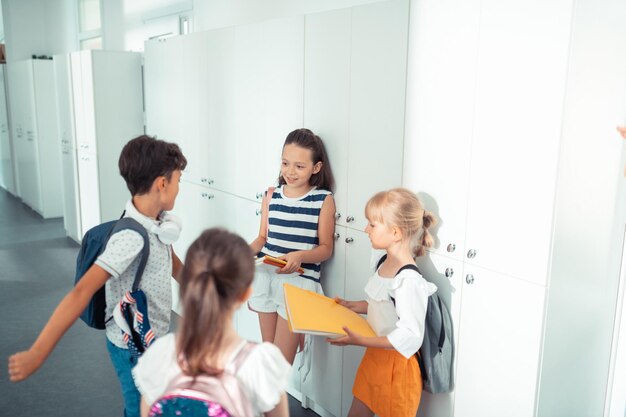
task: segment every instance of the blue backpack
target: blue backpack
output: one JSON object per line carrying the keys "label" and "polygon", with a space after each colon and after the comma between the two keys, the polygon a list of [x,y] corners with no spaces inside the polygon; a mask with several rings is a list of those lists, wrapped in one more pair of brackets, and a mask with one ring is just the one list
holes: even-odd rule
{"label": "blue backpack", "polygon": [[[75,286],[104,251],[110,237],[117,232],[128,229],[135,231],[143,237],[144,241],[139,268],[136,273],[133,285],[133,290],[137,289],[147,262],[149,255],[150,248],[148,235],[146,230],[140,223],[133,219],[128,217],[123,217],[118,220],[109,221],[95,226],[87,231],[83,237],[81,247],[76,262]],[[105,320],[106,299],[105,292],[105,286],[102,286],[93,296],[80,318],[90,327],[97,329],[106,329],[106,323],[112,318]]]}
{"label": "blue backpack", "polygon": [[[451,392],[453,388],[453,366],[454,346],[451,315],[445,304],[436,292],[428,298],[426,314],[424,335],[422,345],[416,355],[417,362],[420,368],[423,384],[423,389],[434,394]],[[406,264],[397,271],[396,276],[402,271],[408,269],[413,270],[421,274],[415,264]],[[378,262],[376,270],[380,267],[387,257],[386,253]],[[391,299],[395,306],[395,299]]]}

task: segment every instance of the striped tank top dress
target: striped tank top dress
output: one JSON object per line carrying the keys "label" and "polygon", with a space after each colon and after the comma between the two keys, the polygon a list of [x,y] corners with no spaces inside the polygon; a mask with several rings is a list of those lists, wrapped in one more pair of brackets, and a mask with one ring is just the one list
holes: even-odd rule
{"label": "striped tank top dress", "polygon": [[[293,251],[314,249],[319,244],[318,231],[319,216],[325,199],[332,192],[314,188],[305,195],[295,198],[285,197],[282,186],[275,189],[269,203],[268,223],[269,227],[265,245],[262,249],[260,255],[267,255],[278,257]],[[293,274],[256,273],[253,284],[253,297],[267,297],[275,301],[279,305],[284,305],[284,297],[282,291],[282,284],[287,283],[322,294],[323,292],[320,283],[320,263],[302,263],[301,267],[305,272],[299,275]]]}

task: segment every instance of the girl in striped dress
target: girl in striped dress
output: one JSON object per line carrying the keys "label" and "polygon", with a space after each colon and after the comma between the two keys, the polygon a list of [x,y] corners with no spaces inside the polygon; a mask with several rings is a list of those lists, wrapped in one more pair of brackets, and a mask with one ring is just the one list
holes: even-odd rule
{"label": "girl in striped dress", "polygon": [[333,245],[335,204],[332,195],[334,181],[326,151],[321,139],[308,129],[297,129],[287,136],[283,148],[278,187],[269,189],[264,199],[259,235],[250,245],[254,253],[276,257],[287,262],[285,266],[273,272],[257,271],[253,283],[253,293],[248,303],[249,308],[258,313],[263,342],[268,341],[277,345],[289,362],[293,362],[301,336],[290,332],[286,318],[283,290],[283,286],[286,282],[321,294],[320,275],[320,264],[332,255]]}

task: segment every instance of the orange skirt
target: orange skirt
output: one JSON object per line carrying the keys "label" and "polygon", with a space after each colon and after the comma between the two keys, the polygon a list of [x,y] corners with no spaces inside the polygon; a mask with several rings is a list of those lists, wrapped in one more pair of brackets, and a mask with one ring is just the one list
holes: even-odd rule
{"label": "orange skirt", "polygon": [[379,417],[415,417],[421,399],[422,383],[420,370],[414,354],[409,360],[393,349],[367,348],[357,372],[353,388],[353,395],[361,401]]}

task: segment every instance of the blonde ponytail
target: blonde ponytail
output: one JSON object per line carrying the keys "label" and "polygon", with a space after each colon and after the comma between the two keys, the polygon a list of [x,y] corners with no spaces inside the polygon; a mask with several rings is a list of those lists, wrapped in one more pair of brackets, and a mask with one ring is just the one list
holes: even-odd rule
{"label": "blonde ponytail", "polygon": [[434,246],[434,241],[433,237],[429,231],[429,227],[436,225],[436,220],[434,216],[431,212],[425,210],[422,219],[422,227],[423,229],[419,244],[416,248],[414,253],[416,257],[423,256],[425,253],[425,249]]}

